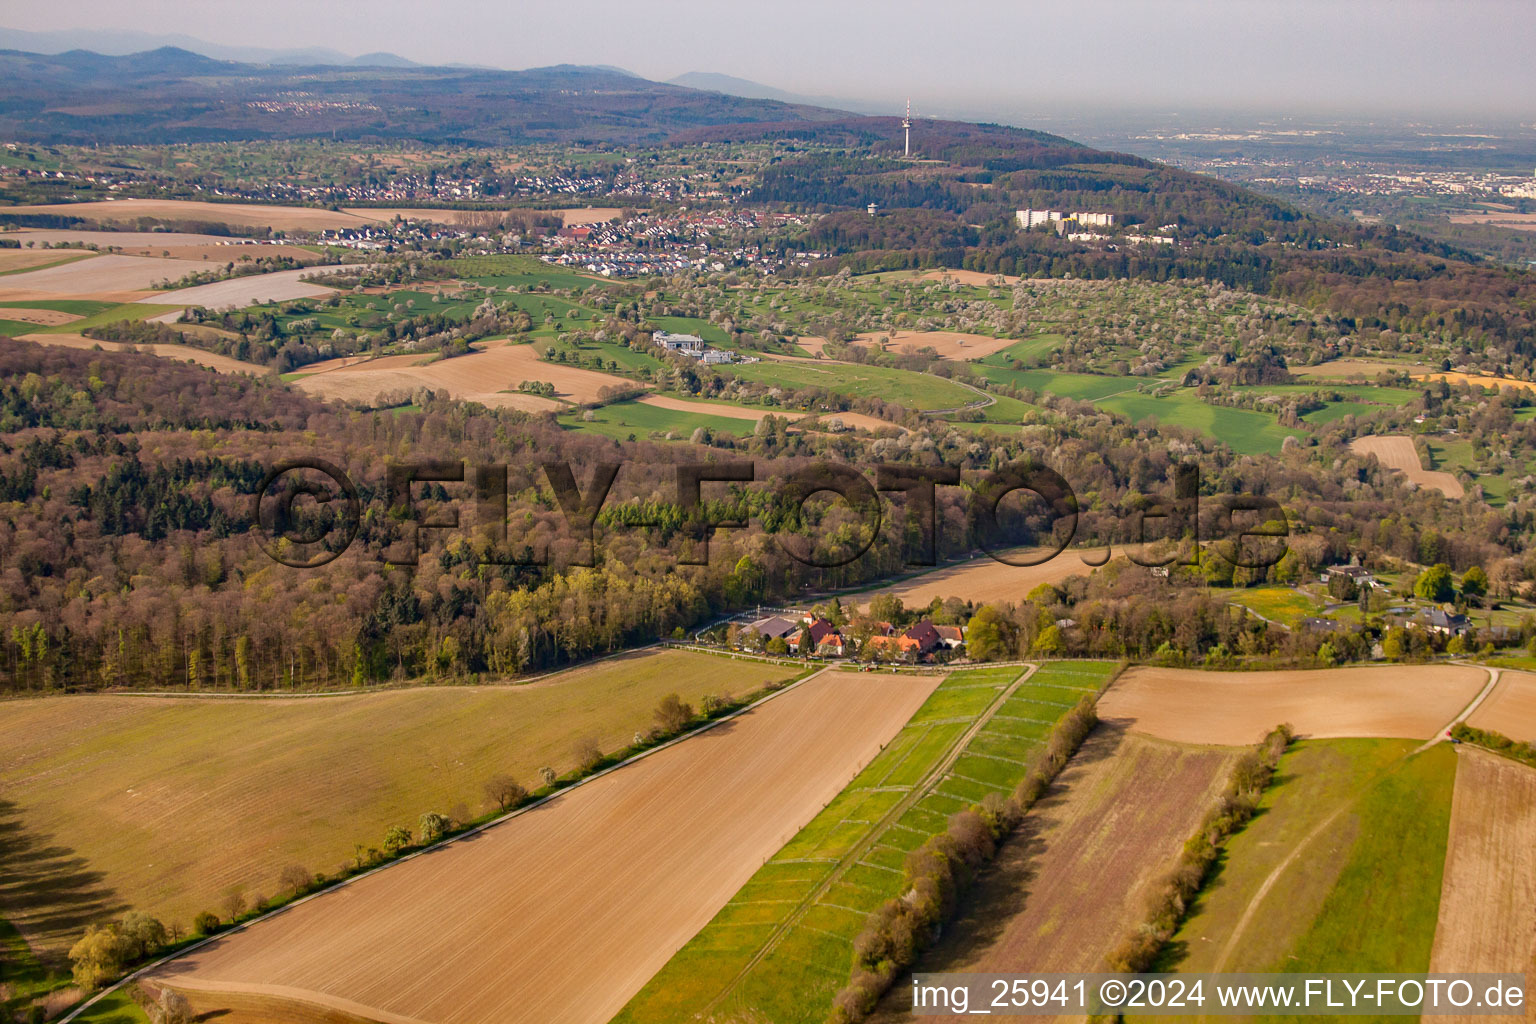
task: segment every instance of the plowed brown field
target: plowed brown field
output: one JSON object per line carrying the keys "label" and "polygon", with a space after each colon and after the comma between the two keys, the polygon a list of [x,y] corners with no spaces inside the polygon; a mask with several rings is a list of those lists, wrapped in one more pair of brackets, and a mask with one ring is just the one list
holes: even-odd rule
{"label": "plowed brown field", "polygon": [[1479,692],[1489,679],[1487,670],[1468,666],[1435,665],[1259,672],[1209,672],[1196,670],[1138,667],[1123,673],[1098,703],[1101,719],[1121,723],[1139,732],[1179,742],[1237,744],[1252,744],[1277,723],[1288,722],[1303,737],[1384,737],[1429,739],[1453,719]]}
{"label": "plowed brown field", "polygon": [[[986,894],[969,908],[918,966],[919,972],[1097,972],[1130,924],[1142,918],[1148,891],[1167,871],[1219,792],[1238,751],[1169,744],[1102,725],[1085,743],[973,891]],[[898,985],[875,1020],[956,1022],[970,1018],[959,1016],[911,1016],[909,987]]]}
{"label": "plowed brown field", "polygon": [[209,265],[201,261],[167,259],[110,254],[95,256],[55,266],[8,275],[0,279],[0,288],[11,291],[83,296],[106,292],[149,289],[161,281],[176,281],[190,273],[206,271]]}
{"label": "plowed brown field", "polygon": [[933,348],[942,359],[965,361],[982,358],[1015,344],[1018,339],[947,331],[876,331],[859,334],[856,343],[868,347],[878,347],[881,339],[889,339],[885,350],[900,353],[926,348]]}
{"label": "plowed brown field", "polygon": [[[1520,972],[1528,970],[1536,953],[1536,770],[1463,744],[1458,750],[1458,763],[1439,913],[1429,969],[1434,972]],[[1467,1016],[1443,1019],[1472,1022],[1490,1020],[1486,1017]]]}
{"label": "plowed brown field", "polygon": [[1501,673],[1499,684],[1466,721],[1470,726],[1499,732],[1514,739],[1526,742],[1536,742],[1536,675],[1506,670]]}
{"label": "plowed brown field", "polygon": [[371,402],[391,393],[407,393],[419,387],[447,390],[453,397],[496,407],[542,411],[560,408],[559,403],[533,395],[503,392],[527,380],[553,383],[558,397],[576,402],[593,401],[604,387],[632,387],[634,382],[598,372],[540,360],[533,345],[492,341],[465,355],[416,366],[425,356],[390,357],[347,365],[338,365],[295,381],[296,386],[326,399]]}
{"label": "plowed brown field", "polygon": [[1425,470],[1410,438],[1402,435],[1366,436],[1356,438],[1350,445],[1352,451],[1358,454],[1375,455],[1382,465],[1403,472],[1412,483],[1439,490],[1448,497],[1459,498],[1464,495],[1464,488],[1454,475],[1443,471]]}
{"label": "plowed brown field", "polygon": [[[269,368],[189,346],[170,344],[144,344],[135,346],[139,352],[150,352],[163,358],[193,362],[221,373],[243,373],[261,375],[269,373]],[[84,349],[100,348],[106,351],[114,351],[131,347],[125,344],[89,338],[76,334],[29,334],[20,336],[18,340],[30,341],[42,344]]]}
{"label": "plowed brown field", "polygon": [[131,223],[145,217],[158,219],[202,221],[249,227],[265,227],[277,230],[314,230],[363,226],[375,222],[377,218],[315,208],[245,204],[211,203],[188,200],[151,199],[122,199],[109,201],[11,207],[6,212],[17,214],[43,214],[75,217],[98,223],[114,222]]}
{"label": "plowed brown field", "polygon": [[[1083,563],[1075,551],[1069,549],[1042,564],[1025,567],[1004,564],[986,556],[928,573],[910,580],[854,596],[849,599],[865,606],[875,595],[894,594],[909,608],[930,604],[934,597],[945,598],[956,596],[978,603],[1021,602],[1030,591],[1043,582],[1054,583],[1073,575],[1089,575],[1091,568]],[[1012,558],[1039,557],[1040,551],[1022,551],[1007,553]]]}
{"label": "plowed brown field", "polygon": [[764,861],[836,795],[902,726],[937,684],[937,679],[828,672],[719,727],[614,772],[484,833],[371,875],[187,955],[162,970],[172,986],[298,996],[381,1021],[603,1024],[738,890]]}

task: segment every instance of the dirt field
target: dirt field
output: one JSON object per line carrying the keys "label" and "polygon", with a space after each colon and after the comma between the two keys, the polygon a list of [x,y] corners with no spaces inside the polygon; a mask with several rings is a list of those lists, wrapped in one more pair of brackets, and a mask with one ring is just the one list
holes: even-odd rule
{"label": "dirt field", "polygon": [[844,429],[859,429],[874,432],[895,430],[903,434],[910,433],[906,428],[890,423],[872,415],[855,412],[823,413],[814,417],[802,417],[802,419],[813,419],[821,425],[821,429],[826,429],[833,420],[838,420]]}
{"label": "dirt field", "polygon": [[296,246],[280,244],[248,244],[222,236],[171,232],[122,232],[75,230],[27,229],[8,235],[26,245],[29,241],[38,244],[63,242],[82,245],[94,245],[103,251],[114,246],[121,254],[199,260],[221,263],[264,257],[281,256],[304,261],[319,260],[318,254]]}
{"label": "dirt field", "polygon": [[[138,352],[149,352],[161,357],[182,361],[190,361],[222,373],[243,373],[263,375],[269,372],[269,368],[189,346],[167,344],[137,345]],[[88,338],[76,334],[29,334],[20,336],[18,340],[31,341],[35,343],[90,350],[99,347],[107,351],[120,350],[129,346],[119,343]]]}
{"label": "dirt field", "polygon": [[1504,670],[1501,674],[1499,682],[1495,689],[1466,721],[1470,726],[1499,732],[1514,739],[1526,742],[1536,742],[1536,676],[1529,673]]}
{"label": "dirt field", "polygon": [[1475,697],[1489,679],[1487,671],[1476,667],[1439,665],[1258,672],[1208,672],[1195,670],[1135,667],[1122,674],[1099,702],[1100,717],[1167,740],[1192,743],[1250,744],[1280,722],[1289,722],[1302,737],[1371,737],[1432,738]]}
{"label": "dirt field", "polygon": [[510,772],[526,786],[537,785],[539,767],[572,768],[575,741],[590,734],[605,751],[624,747],[638,729],[649,728],[657,701],[673,691],[696,705],[708,693],[741,695],[792,675],[792,669],[691,653],[648,651],[605,661],[520,686],[397,690],[330,698],[231,699],[88,695],[8,701],[0,718],[0,789],[0,877],[35,878],[35,894],[0,883],[0,915],[19,926],[38,947],[54,951],[74,940],[88,920],[131,907],[186,926],[197,911],[218,908],[227,889],[241,885],[248,896],[276,893],[278,873],[289,863],[328,873],[354,854],[355,843],[378,847],[389,824],[414,824],[425,810],[449,814],[461,803],[473,814],[486,809],[482,786],[496,772]]}
{"label": "dirt field", "polygon": [[636,400],[640,403],[663,409],[689,413],[701,413],[756,422],[773,413],[772,411],[745,407],[724,402],[702,401],[689,401],[662,395],[648,395]]}
{"label": "dirt field", "polygon": [[[1041,565],[1026,567],[1007,565],[986,556],[928,573],[910,580],[847,598],[866,606],[875,595],[892,594],[900,598],[907,607],[918,607],[930,603],[935,598],[962,597],[977,603],[1019,602],[1040,583],[1054,583],[1073,575],[1087,575],[1092,569],[1083,563],[1075,552],[1069,549]],[[1012,552],[1009,557],[1022,558],[1036,556],[1032,551]]]}
{"label": "dirt field", "polygon": [[0,319],[46,326],[56,326],[70,323],[84,318],[78,315],[47,309],[9,308],[0,308]]}
{"label": "dirt field", "polygon": [[1351,451],[1357,454],[1374,455],[1384,466],[1401,471],[1415,485],[1436,489],[1450,498],[1462,498],[1465,490],[1455,476],[1448,472],[1425,470],[1410,438],[1404,435],[1357,437],[1350,445]]}
{"label": "dirt field", "polygon": [[1450,217],[1452,223],[1490,224],[1512,229],[1536,231],[1536,213],[1520,213],[1511,211],[1506,213],[1495,213],[1454,215]]}
{"label": "dirt field", "polygon": [[1498,389],[1511,388],[1536,391],[1536,383],[1514,379],[1484,375],[1475,375],[1456,372],[1436,372],[1413,375],[1413,379],[1420,381],[1445,381],[1451,384],[1464,384],[1468,383],[1481,387]]}
{"label": "dirt field", "polygon": [[[648,395],[637,400],[641,404],[679,412],[702,413],[757,422],[769,415],[789,416],[794,421],[817,418],[802,414],[745,407],[725,402],[701,401],[689,401],[662,395]],[[835,418],[841,421],[845,428],[853,428],[874,431],[894,429],[906,434],[907,430],[868,414],[844,412],[833,414],[824,414],[819,418],[823,424]]]}
{"label": "dirt field", "polygon": [[205,271],[209,268],[204,262],[109,254],[95,256],[61,265],[0,277],[0,289],[81,296],[98,293],[148,289],[162,281],[175,281],[190,273]]}
{"label": "dirt field", "polygon": [[397,357],[405,363],[397,363],[394,357],[337,367],[297,380],[294,385],[323,398],[347,401],[371,402],[391,393],[407,393],[419,387],[447,390],[453,397],[496,407],[543,411],[560,408],[557,402],[531,395],[501,393],[506,389],[515,389],[523,380],[553,383],[558,397],[575,402],[593,401],[603,387],[633,387],[632,381],[593,371],[539,360],[534,346],[493,341],[469,354],[420,366],[411,365],[419,356]]}
{"label": "dirt field", "polygon": [[[941,281],[947,277],[961,284],[985,287],[993,284],[999,275],[968,270],[947,268],[942,270],[931,270],[920,275],[917,280],[930,281]],[[1004,276],[1005,283],[1010,284],[1017,283],[1021,278],[1014,276]]]}
{"label": "dirt field", "polygon": [[172,986],[299,993],[385,1021],[603,1024],[737,891],[759,866],[838,792],[914,712],[938,680],[829,672],[710,732],[636,763],[468,841],[401,864],[258,925],[167,966],[163,975]]}
{"label": "dirt field", "polygon": [[[1459,749],[1449,837],[1430,971],[1436,972],[1523,972],[1536,956],[1536,770],[1463,744]],[[1466,1021],[1489,1019],[1467,1016]]]}
{"label": "dirt field", "polygon": [[[1101,726],[1087,741],[972,891],[982,893],[916,967],[919,972],[1083,972],[1103,970],[1103,961],[1131,924],[1142,917],[1148,890],[1166,872],[1224,784],[1236,751],[1175,745]],[[912,1016],[910,986],[898,985],[872,1020],[887,1024],[897,1021],[959,1022],[967,1016]]]}
{"label": "dirt field", "polygon": [[132,223],[143,217],[171,220],[196,220],[246,227],[266,227],[275,230],[311,231],[367,225],[378,218],[314,208],[244,204],[210,203],[186,200],[142,199],[120,199],[94,202],[10,207],[6,212],[16,214],[47,214],[77,217],[99,223],[111,222]]}
{"label": "dirt field", "polygon": [[303,281],[303,277],[320,275],[337,268],[317,267],[242,277],[160,293],[140,301],[147,303],[211,307],[209,308],[241,307],[269,301],[283,301],[296,298],[332,295],[336,289]]}
{"label": "dirt field", "polygon": [[1288,367],[1294,375],[1306,378],[1345,379],[1354,376],[1360,376],[1372,380],[1384,372],[1396,372],[1415,369],[1408,364],[1368,360],[1345,359],[1328,362],[1313,366],[1295,365]]}
{"label": "dirt field", "polygon": [[876,331],[859,334],[856,343],[868,347],[878,347],[881,338],[888,338],[887,350],[900,353],[925,348],[933,348],[942,359],[962,361],[982,358],[1015,344],[1018,339],[945,331],[915,332],[910,331]]}
{"label": "dirt field", "polygon": [[[16,249],[0,249],[0,273],[7,274],[13,271],[18,271],[70,259],[83,254],[69,252]],[[0,234],[0,238],[15,236]]]}

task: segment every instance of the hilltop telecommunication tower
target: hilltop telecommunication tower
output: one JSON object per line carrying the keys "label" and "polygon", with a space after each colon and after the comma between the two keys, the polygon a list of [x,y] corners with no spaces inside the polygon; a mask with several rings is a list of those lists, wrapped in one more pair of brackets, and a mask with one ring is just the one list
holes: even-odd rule
{"label": "hilltop telecommunication tower", "polygon": [[910,136],[912,124],[910,99],[907,99],[906,112],[902,122],[905,137],[904,152],[904,157],[910,158]]}

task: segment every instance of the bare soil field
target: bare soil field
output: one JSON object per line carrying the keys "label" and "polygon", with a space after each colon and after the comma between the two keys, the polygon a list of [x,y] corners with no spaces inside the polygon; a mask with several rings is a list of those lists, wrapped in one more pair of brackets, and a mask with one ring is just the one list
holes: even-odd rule
{"label": "bare soil field", "polygon": [[1464,744],[1459,747],[1449,837],[1430,970],[1434,972],[1524,972],[1536,954],[1536,770]]}
{"label": "bare soil field", "polygon": [[[85,253],[50,250],[21,250],[6,248],[0,250],[0,273],[8,274],[14,272],[67,260],[89,254]],[[0,238],[14,236],[0,235]]]}
{"label": "bare soil field", "polygon": [[[915,578],[865,593],[854,595],[849,599],[866,606],[873,597],[883,594],[898,596],[908,608],[929,604],[935,597],[944,598],[958,596],[978,603],[1019,602],[1040,583],[1054,583],[1073,575],[1088,575],[1092,569],[1082,562],[1075,551],[1068,549],[1043,564],[1025,567],[1004,564],[986,556],[924,574]],[[1009,557],[1020,558],[1038,557],[1041,551],[1029,550],[1008,553]]]}
{"label": "bare soil field", "polygon": [[[1101,726],[1086,742],[975,885],[971,905],[916,967],[919,972],[1097,972],[1127,929],[1142,917],[1149,889],[1165,874],[1218,794],[1238,751],[1172,744]],[[960,1022],[965,1016],[913,1016],[910,1011],[910,986],[897,985],[873,1019],[884,1024],[906,1020]]]}
{"label": "bare soil field", "polygon": [[1357,376],[1372,380],[1384,372],[1397,372],[1411,368],[1408,364],[1393,362],[1353,359],[1343,359],[1323,363],[1314,366],[1296,365],[1288,367],[1294,375],[1306,378],[1338,379],[1343,380]]}
{"label": "bare soil field", "polygon": [[717,416],[747,420],[757,422],[772,414],[772,410],[767,410],[745,407],[725,402],[703,401],[688,401],[664,395],[647,395],[636,400],[638,403],[673,411],[692,413],[706,413]]}
{"label": "bare soil field", "polygon": [[1435,665],[1431,666],[1379,666],[1325,670],[1214,672],[1136,666],[1122,674],[1099,701],[1100,718],[1156,737],[1186,743],[1251,744],[1280,722],[1289,722],[1301,737],[1371,737],[1428,739],[1437,735],[1480,691],[1489,679],[1487,670],[1470,666]]}
{"label": "bare soil field", "polygon": [[1475,728],[1497,731],[1514,739],[1526,742],[1536,742],[1536,676],[1529,673],[1504,670],[1496,687],[1467,720],[1467,724]]}
{"label": "bare soil field", "polygon": [[384,1021],[603,1024],[723,905],[762,863],[833,798],[902,726],[937,684],[937,679],[826,672],[737,719],[612,773],[484,833],[369,876],[174,961],[159,973],[171,987],[292,994]]}
{"label": "bare soil field", "polygon": [[1455,372],[1438,372],[1415,374],[1412,379],[1423,381],[1445,381],[1452,384],[1472,384],[1479,387],[1499,389],[1512,388],[1536,391],[1536,383],[1503,377]]}
{"label": "bare soil field", "polygon": [[793,675],[794,669],[687,652],[649,651],[609,659],[522,685],[401,689],[343,696],[254,698],[79,695],[6,701],[0,722],[0,822],[7,838],[0,850],[0,914],[23,931],[36,948],[54,952],[74,941],[87,922],[134,907],[185,927],[200,909],[216,911],[231,886],[251,897],[276,894],[280,870],[290,863],[329,873],[354,856],[356,844],[380,846],[387,826],[415,823],[426,810],[452,815],[460,803],[473,815],[487,809],[482,787],[494,773],[508,772],[530,788],[539,784],[539,767],[574,768],[576,740],[592,735],[604,751],[626,747],[636,730],[650,727],[656,703],[671,692],[696,705],[708,693],[740,696]]}
{"label": "bare soil field", "polygon": [[1504,213],[1468,214],[1450,216],[1451,223],[1490,224],[1512,229],[1536,231],[1536,213],[1520,213],[1512,211]]}
{"label": "bare soil field", "polygon": [[195,220],[245,227],[264,227],[274,230],[313,231],[346,227],[359,227],[375,222],[380,218],[314,208],[249,204],[210,203],[188,200],[146,199],[121,199],[109,201],[9,207],[6,212],[16,214],[44,214],[75,217],[98,223],[132,223],[144,217],[168,220]]}
{"label": "bare soil field", "polygon": [[76,230],[26,229],[3,236],[13,238],[23,243],[93,245],[104,251],[114,246],[121,254],[225,262],[279,256],[306,261],[314,261],[320,258],[317,253],[292,245],[267,243],[253,244],[221,236],[175,232],[123,232]]}
{"label": "bare soil field", "polygon": [[50,309],[4,308],[0,310],[0,319],[46,326],[57,326],[70,323],[84,318],[78,315]]}
{"label": "bare soil field", "polygon": [[878,347],[882,338],[888,339],[887,350],[897,352],[914,352],[921,348],[933,348],[942,359],[962,361],[982,358],[1015,344],[1019,339],[945,331],[876,331],[860,333],[856,343],[868,347]]}
{"label": "bare soil field", "polygon": [[1415,485],[1436,489],[1450,498],[1462,498],[1465,489],[1452,473],[1424,469],[1411,438],[1404,435],[1392,435],[1378,436],[1360,436],[1350,443],[1351,451],[1364,455],[1374,455],[1386,467],[1401,471]]}
{"label": "bare soil field", "polygon": [[[961,269],[929,270],[919,276],[917,280],[932,281],[940,281],[947,278],[964,285],[985,287],[993,284],[999,275]],[[1017,283],[1022,278],[1004,275],[1005,284]]]}
{"label": "bare soil field", "polygon": [[175,260],[147,257],[109,254],[95,256],[61,265],[9,275],[0,280],[0,287],[6,290],[41,292],[57,295],[89,295],[95,293],[150,289],[160,281],[175,281],[190,273],[206,271],[209,266],[201,261]]}
{"label": "bare soil field", "polygon": [[140,301],[148,303],[211,307],[215,308],[248,306],[263,302],[330,295],[336,289],[300,280],[304,277],[321,275],[345,268],[331,267],[314,267],[241,277],[159,293]]}
{"label": "bare soil field", "polygon": [[[512,393],[523,380],[553,383],[558,397],[574,402],[594,401],[603,387],[633,387],[632,381],[593,371],[539,360],[534,345],[494,341],[476,346],[476,352],[423,365],[396,365],[394,357],[332,368],[295,381],[295,386],[327,399],[370,402],[394,393],[407,393],[421,387],[446,390],[454,397],[489,406],[541,411],[560,408],[559,403],[538,396]],[[419,361],[421,356],[403,356],[400,360]]]}
{"label": "bare soil field", "polygon": [[771,415],[788,416],[795,422],[818,419],[824,425],[834,418],[840,420],[844,427],[874,431],[894,429],[907,433],[905,429],[870,415],[850,412],[842,412],[814,417],[803,414],[740,406],[725,402],[703,401],[688,401],[664,395],[646,395],[636,402],[672,411],[702,413],[757,422]]}
{"label": "bare soil field", "polygon": [[[267,367],[189,346],[169,344],[145,344],[136,346],[138,351],[151,353],[164,358],[182,361],[190,361],[222,373],[240,373],[263,375],[270,372]],[[29,334],[20,336],[18,340],[30,341],[42,344],[90,350],[98,347],[106,351],[116,351],[128,348],[127,344],[89,338],[76,334]]]}
{"label": "bare soil field", "polygon": [[[903,434],[909,433],[907,428],[885,421],[872,415],[855,412],[837,412],[801,417],[806,421],[814,421],[822,429],[828,429],[833,420],[838,421],[844,429],[859,429],[874,432],[895,430]],[[805,424],[809,430],[811,424]]]}

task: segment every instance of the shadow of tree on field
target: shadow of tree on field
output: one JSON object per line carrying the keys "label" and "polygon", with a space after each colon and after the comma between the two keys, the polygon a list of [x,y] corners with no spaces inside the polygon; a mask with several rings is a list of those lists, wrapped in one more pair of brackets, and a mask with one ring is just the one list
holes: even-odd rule
{"label": "shadow of tree on field", "polygon": [[52,837],[27,830],[22,809],[10,801],[0,800],[0,913],[27,936],[68,941],[89,924],[99,922],[129,909],[113,890],[103,884],[103,873],[89,869],[86,860],[70,848],[49,842]]}

